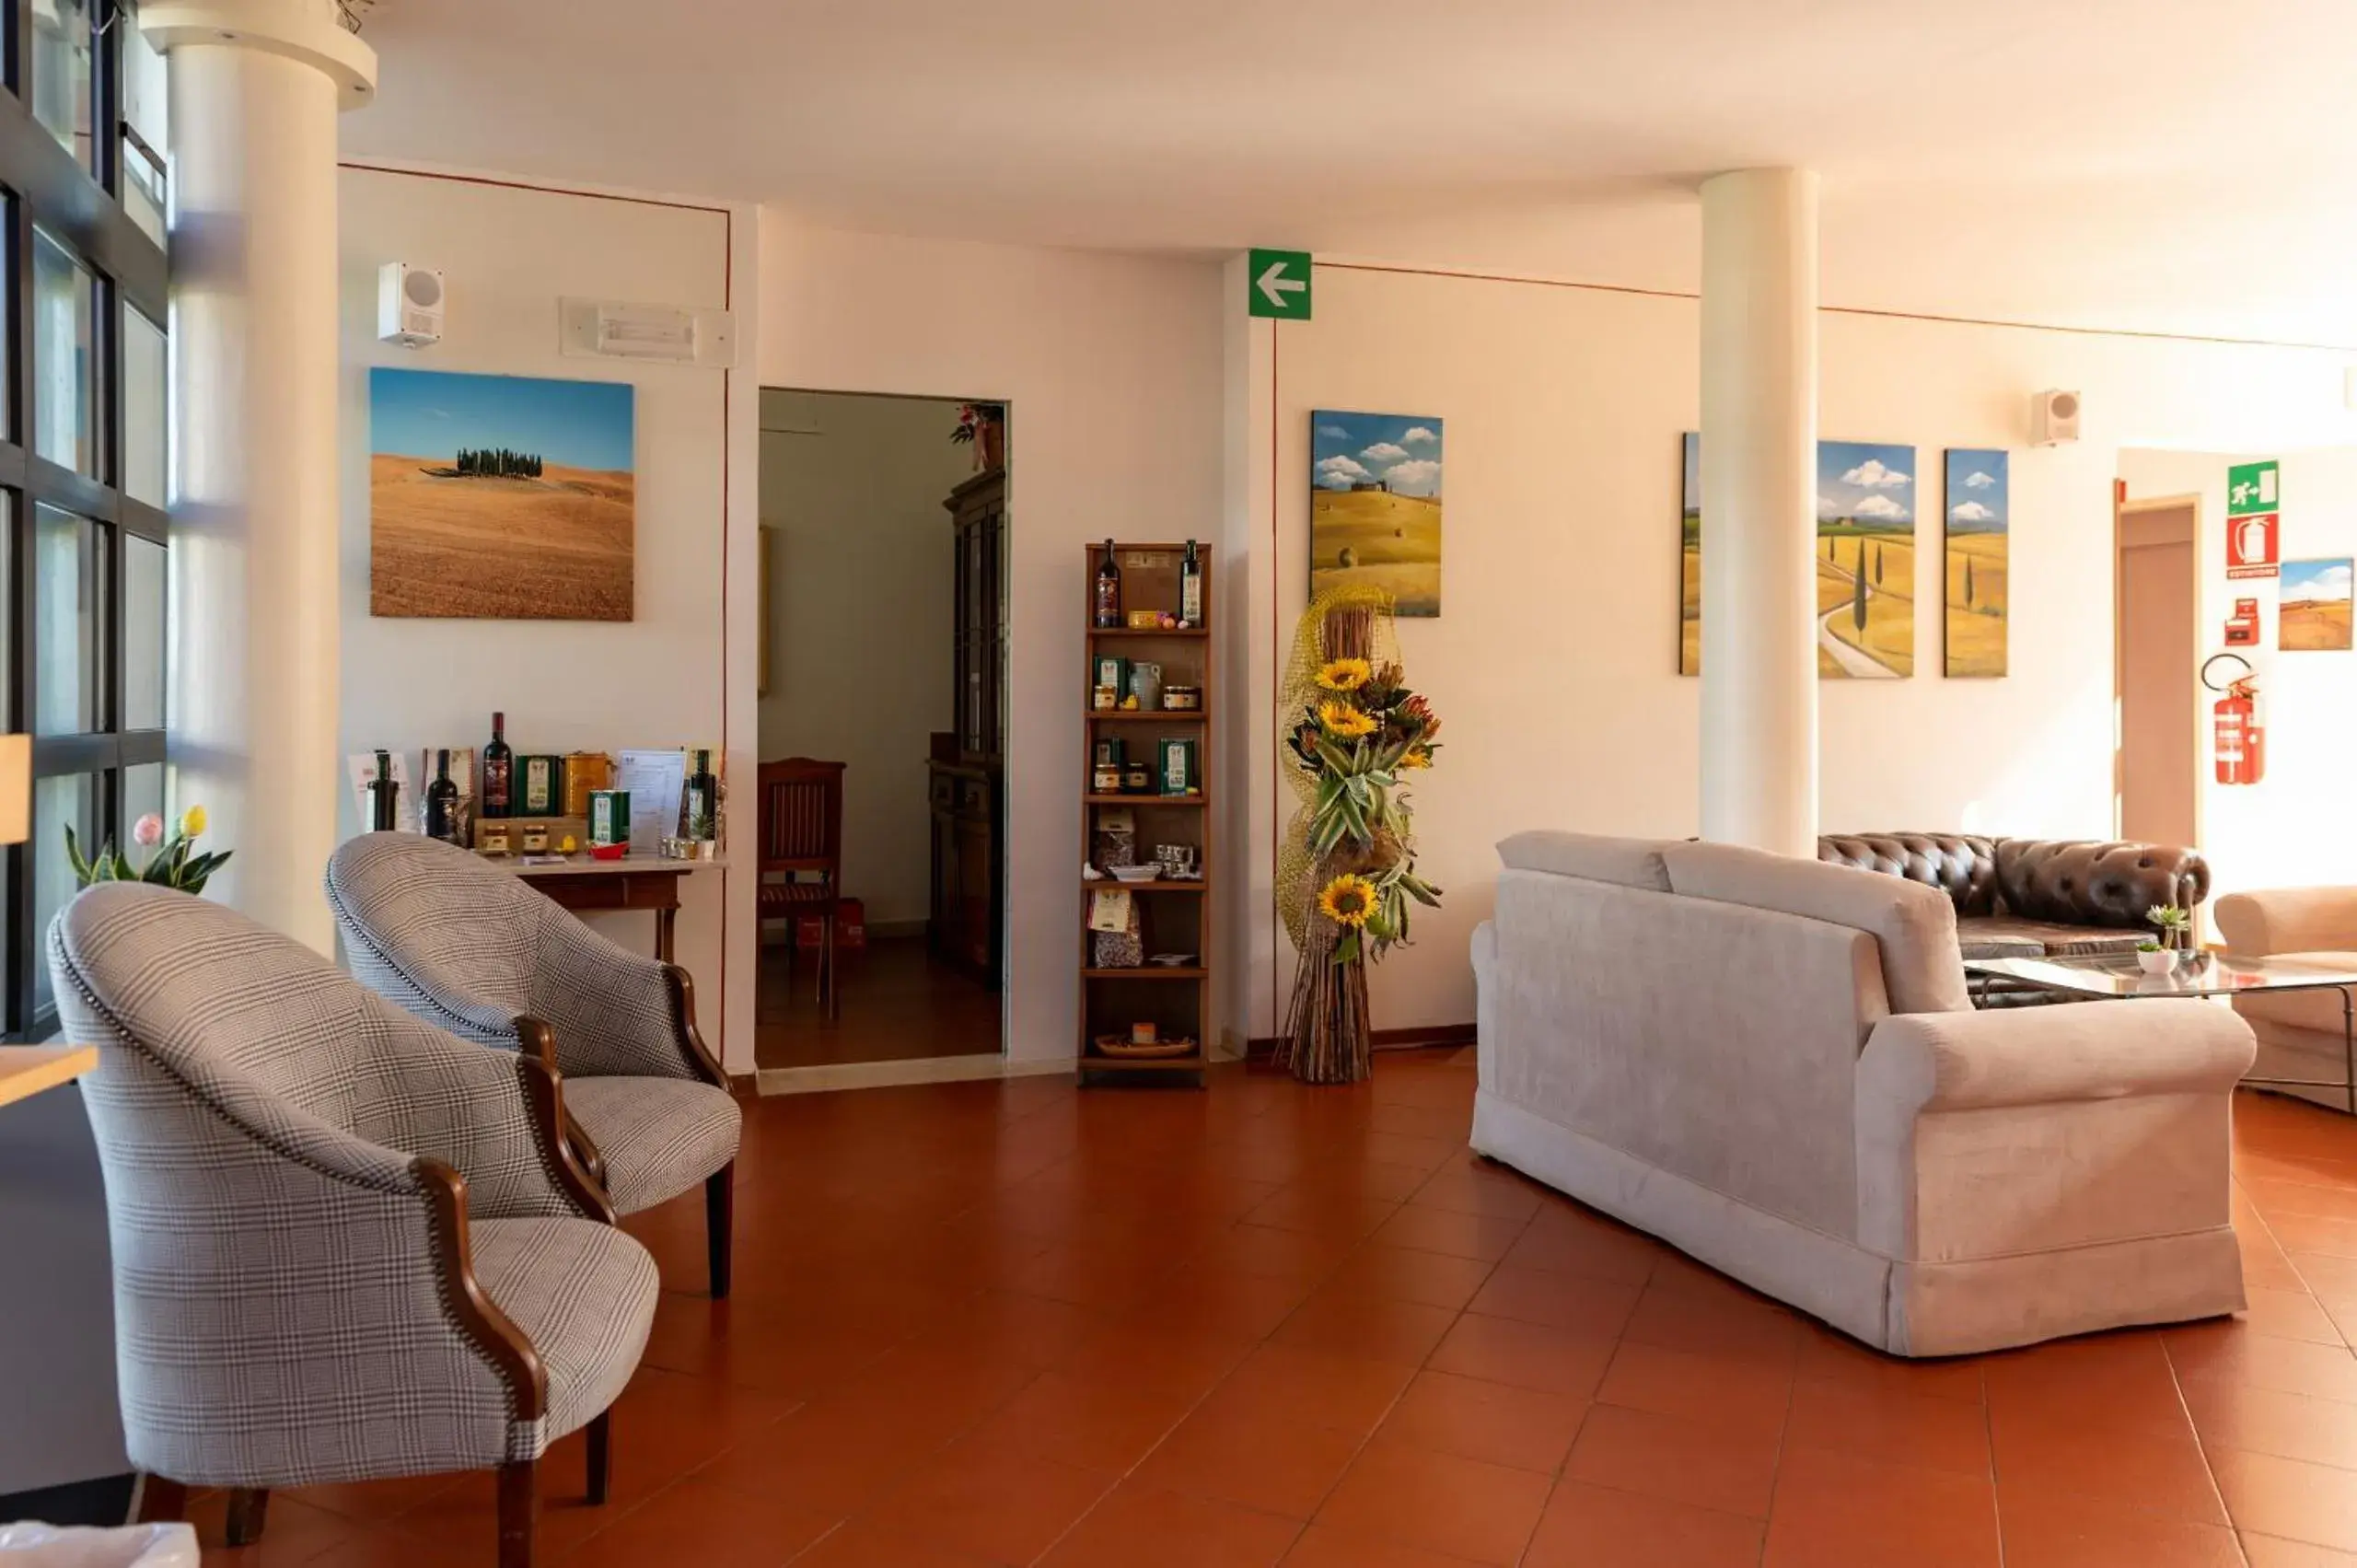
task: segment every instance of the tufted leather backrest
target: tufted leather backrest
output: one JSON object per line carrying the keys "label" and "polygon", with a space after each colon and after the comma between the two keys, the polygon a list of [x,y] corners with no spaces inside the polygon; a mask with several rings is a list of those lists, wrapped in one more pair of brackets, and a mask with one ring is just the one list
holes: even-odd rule
{"label": "tufted leather backrest", "polygon": [[2189,849],[2122,842],[2000,840],[1996,851],[1998,880],[2004,904],[2018,916],[2066,923],[2127,928],[2147,926],[2146,911],[2158,904],[2191,908],[2207,897],[2211,877],[2205,860]]}
{"label": "tufted leather backrest", "polygon": [[1875,871],[1937,888],[1947,894],[1960,916],[1994,914],[1999,890],[1994,839],[1955,833],[1882,832],[1825,835],[1818,840],[1819,860]]}
{"label": "tufted leather backrest", "polygon": [[1998,839],[1957,833],[1876,832],[1825,835],[1818,840],[1819,860],[1892,875],[1943,889],[1962,916],[2010,915],[2069,924],[2133,929],[2147,925],[2146,910],[2157,904],[2191,908],[2208,896],[2211,872],[2202,857],[2191,849],[2124,842]]}

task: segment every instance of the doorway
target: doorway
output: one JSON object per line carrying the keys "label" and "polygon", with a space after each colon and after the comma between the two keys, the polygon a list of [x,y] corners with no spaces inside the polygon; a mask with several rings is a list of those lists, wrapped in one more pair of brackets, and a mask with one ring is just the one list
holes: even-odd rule
{"label": "doorway", "polygon": [[2119,727],[2116,771],[2119,838],[2171,845],[2200,844],[2199,772],[2201,750],[2196,670],[2199,665],[2197,544],[2200,535],[2200,496],[2185,495],[2119,504],[2116,530],[2116,681]]}
{"label": "doorway", "polygon": [[829,1068],[996,1054],[1003,1051],[1006,481],[1006,406],[968,400],[763,389],[761,408],[761,623],[759,719],[763,860],[757,1063],[763,1070]]}

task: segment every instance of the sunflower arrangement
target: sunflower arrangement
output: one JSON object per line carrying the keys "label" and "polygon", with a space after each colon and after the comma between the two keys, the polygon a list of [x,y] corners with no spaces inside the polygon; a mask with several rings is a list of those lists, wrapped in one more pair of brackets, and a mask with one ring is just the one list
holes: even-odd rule
{"label": "sunflower arrangement", "polygon": [[1412,908],[1436,905],[1441,893],[1416,874],[1405,774],[1431,767],[1439,749],[1440,719],[1428,701],[1407,687],[1392,632],[1392,602],[1379,588],[1353,583],[1325,589],[1313,599],[1298,623],[1279,709],[1280,738],[1288,779],[1300,801],[1279,859],[1278,904],[1299,956],[1279,1063],[1306,1083],[1352,1083],[1372,1072],[1368,964],[1408,936]]}
{"label": "sunflower arrangement", "polygon": [[1331,961],[1341,965],[1378,956],[1392,944],[1407,941],[1411,906],[1437,907],[1440,891],[1414,874],[1410,807],[1401,787],[1402,772],[1432,767],[1442,722],[1426,699],[1408,689],[1400,665],[1347,654],[1319,663],[1312,678],[1317,696],[1305,703],[1287,738],[1289,756],[1311,786],[1306,825],[1307,856],[1323,873],[1316,897],[1317,916],[1341,929],[1332,946]]}

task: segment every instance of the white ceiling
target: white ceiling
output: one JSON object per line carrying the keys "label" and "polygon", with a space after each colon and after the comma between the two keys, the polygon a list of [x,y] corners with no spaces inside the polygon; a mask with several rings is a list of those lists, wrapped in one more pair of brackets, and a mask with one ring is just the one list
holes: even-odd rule
{"label": "white ceiling", "polygon": [[1829,304],[2068,324],[2356,344],[2357,6],[2341,0],[385,0],[366,21],[383,69],[378,103],[344,120],[345,152],[778,203],[843,227],[1050,244],[1210,252],[1255,244],[1688,290],[1698,282],[1696,180],[1722,168],[1796,162],[1824,174],[1823,295]]}

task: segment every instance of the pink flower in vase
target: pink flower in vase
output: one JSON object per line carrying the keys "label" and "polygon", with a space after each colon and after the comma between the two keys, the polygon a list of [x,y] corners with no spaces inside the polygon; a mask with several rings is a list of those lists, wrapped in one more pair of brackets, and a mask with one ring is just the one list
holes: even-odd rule
{"label": "pink flower in vase", "polygon": [[154,847],[162,842],[164,829],[163,820],[158,813],[150,812],[139,818],[134,826],[133,836],[134,842],[144,847]]}

